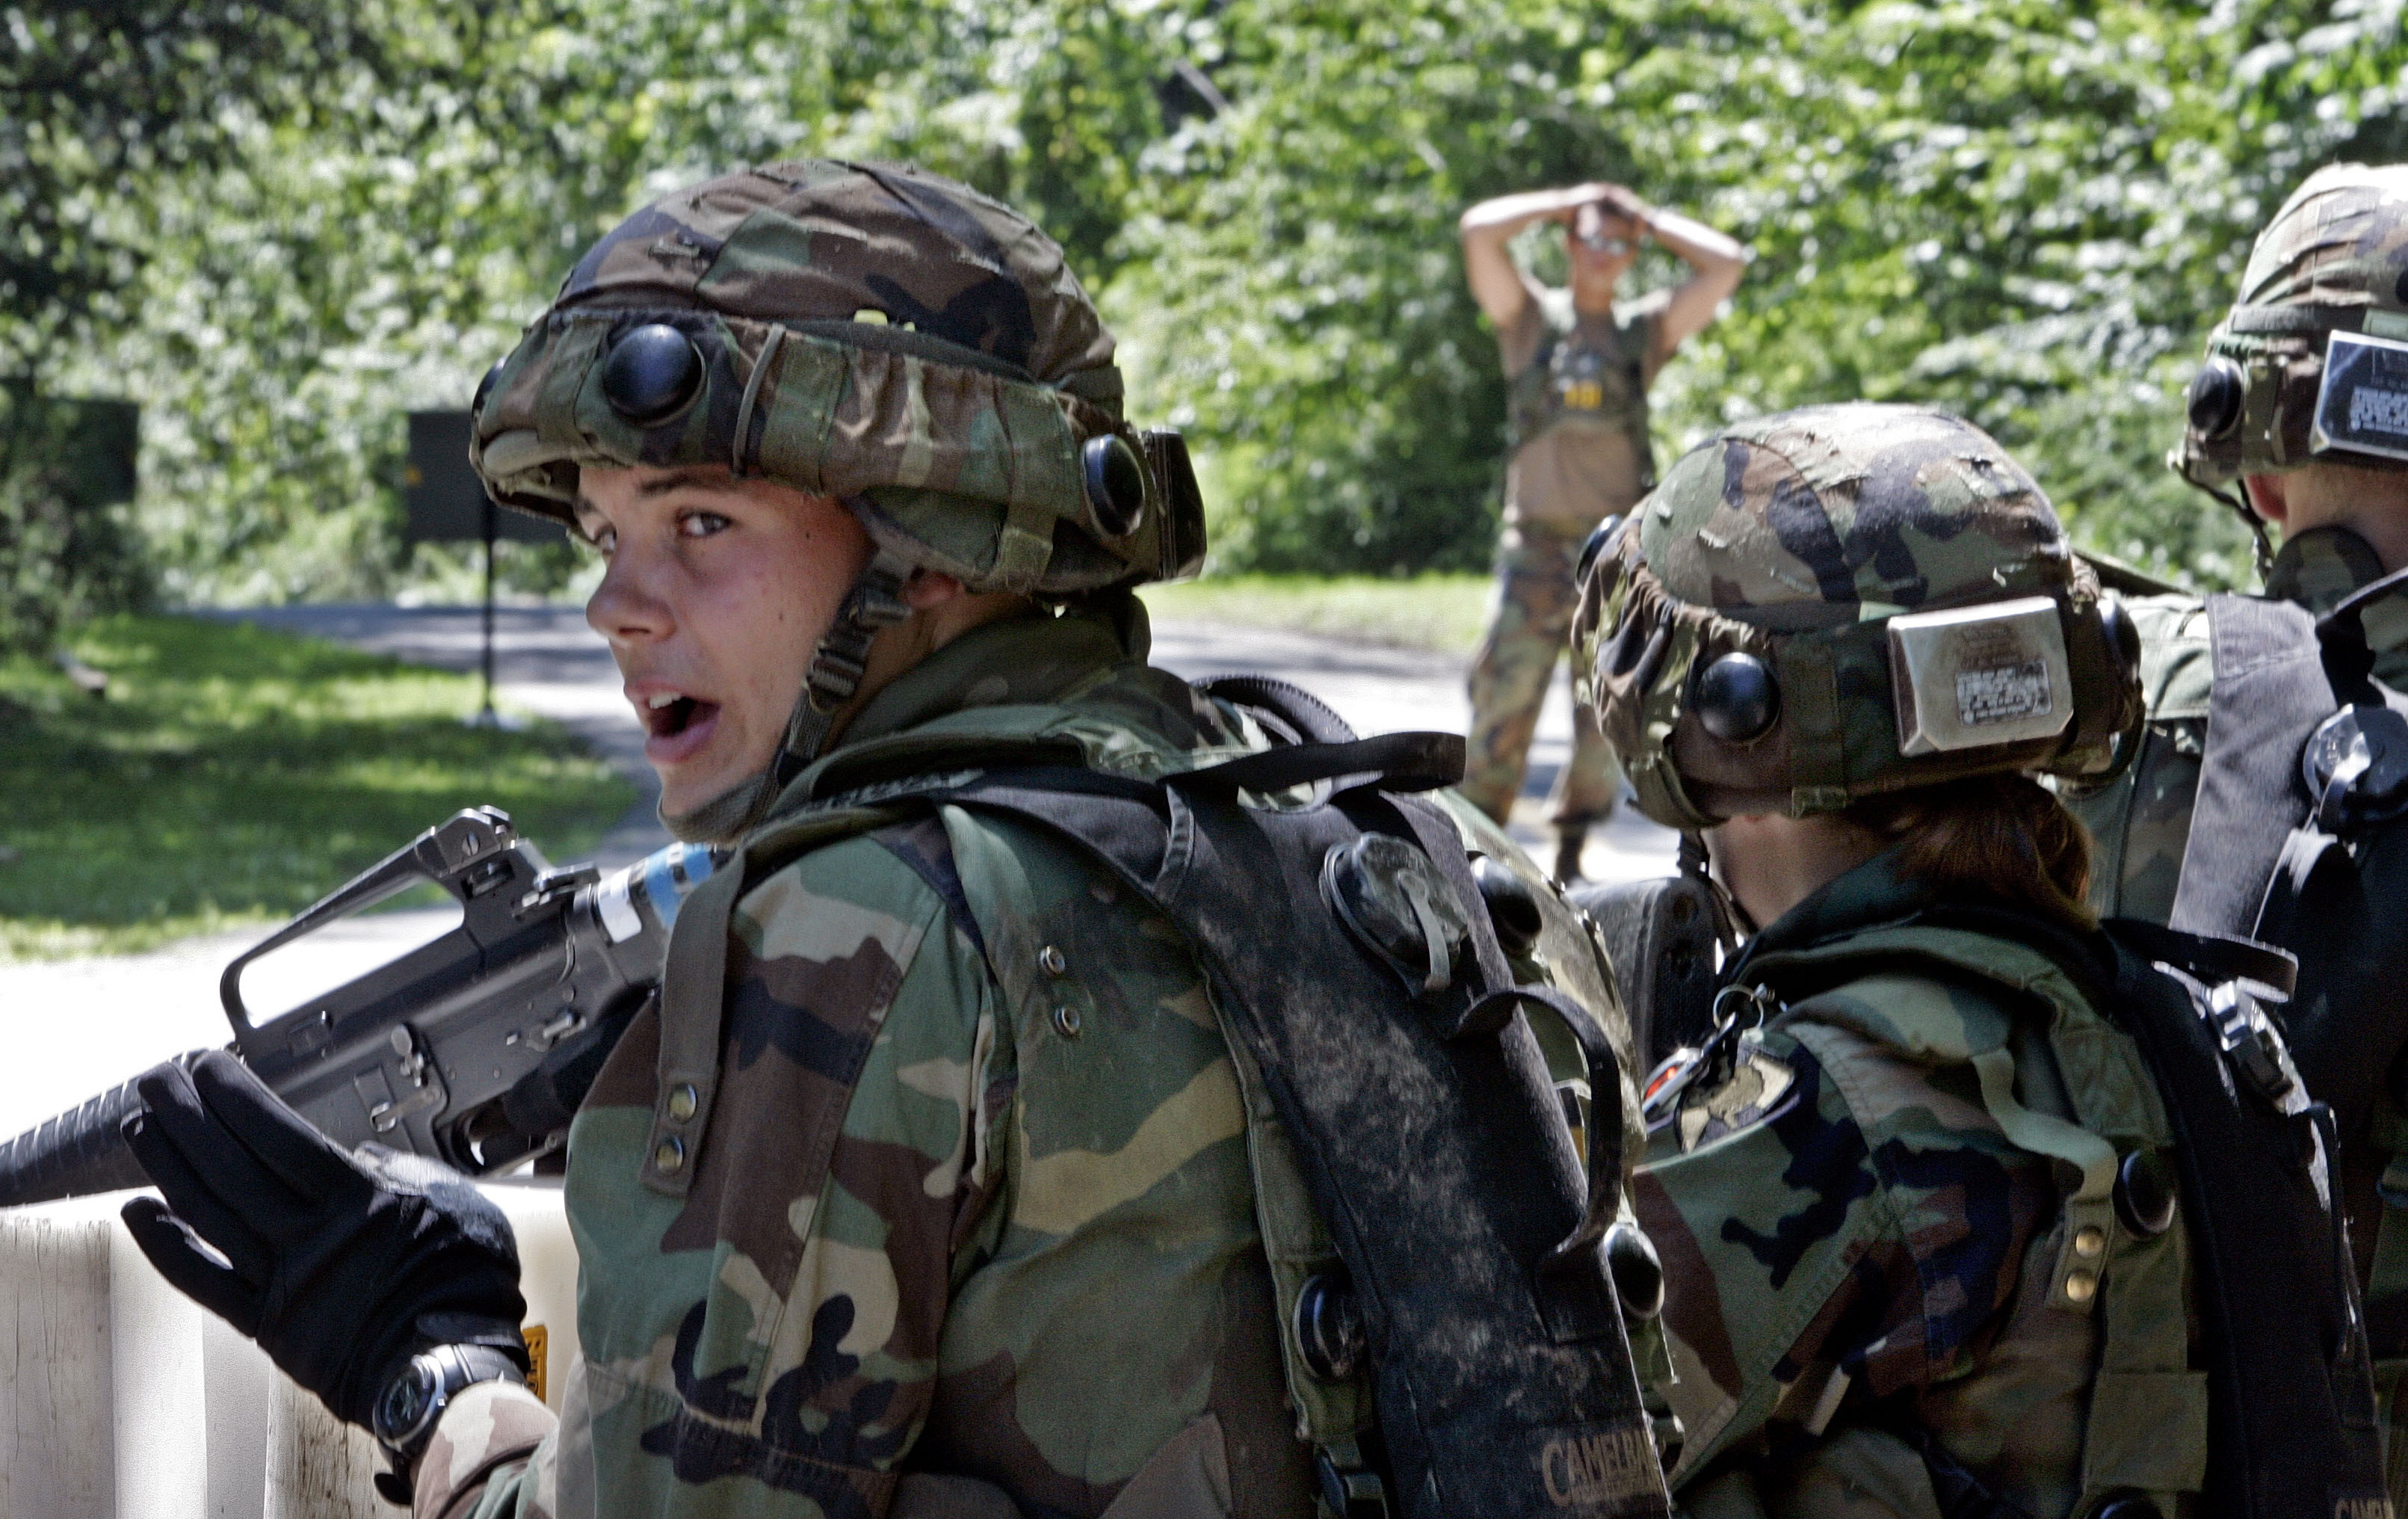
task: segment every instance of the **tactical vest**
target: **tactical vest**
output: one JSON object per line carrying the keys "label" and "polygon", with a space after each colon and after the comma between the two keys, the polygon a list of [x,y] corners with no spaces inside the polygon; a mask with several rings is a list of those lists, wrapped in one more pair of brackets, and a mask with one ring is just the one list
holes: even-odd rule
{"label": "tactical vest", "polygon": [[[2067,1163],[2081,1179],[2063,1201],[2050,1307],[2100,1317],[2101,1353],[2083,1435],[2081,1516],[2139,1517],[2116,1503],[2142,1496],[2166,1519],[2179,1512],[2256,1519],[2358,1519],[2388,1512],[2363,1327],[2340,1216],[2327,1182],[2330,1116],[2308,1096],[2259,998],[2275,1000],[2290,982],[2287,961],[2262,947],[2119,920],[2098,935],[2079,935],[2024,913],[1952,906],[1803,948],[1742,958],[1733,984],[1764,987],[1793,1002],[1874,971],[1923,965],[1977,977],[2044,1013],[2046,1036],[2075,1114],[2072,1123],[2023,1106],[2009,1048],[1969,1048],[1963,1022],[1939,1014],[1914,1029],[1911,1058],[1970,1066],[1989,1116],[2017,1147]],[[2007,1512],[1934,1439],[1917,1440],[1949,1519]]]}
{"label": "tactical vest", "polygon": [[1655,317],[1626,323],[1612,316],[1595,317],[1585,325],[1567,302],[1541,302],[1539,308],[1546,331],[1532,360],[1512,379],[1509,395],[1510,446],[1514,451],[1569,418],[1583,424],[1618,427],[1629,439],[1641,492],[1654,487],[1656,476],[1650,436],[1645,362]]}
{"label": "tactical vest", "polygon": [[[673,1135],[695,1154],[707,1125],[720,1049],[719,1010],[707,992],[722,985],[728,919],[745,886],[810,849],[915,814],[950,807],[1040,828],[1068,842],[1176,923],[1203,967],[1239,1078],[1264,1244],[1274,1272],[1286,1383],[1303,1437],[1314,1446],[1323,1501],[1340,1519],[1472,1514],[1669,1515],[1670,1502],[1633,1365],[1619,1292],[1660,1288],[1660,1266],[1622,1211],[1623,1075],[1596,1019],[1549,987],[1515,985],[1498,927],[1518,914],[1491,910],[1452,820],[1416,794],[1460,779],[1462,740],[1451,735],[1402,734],[1360,740],[1303,693],[1243,679],[1205,687],[1251,708],[1272,734],[1297,740],[1202,769],[1144,781],[1077,767],[1075,752],[1040,742],[932,744],[909,774],[867,781],[764,824],[683,908],[670,950],[659,1090],[684,1092],[681,1108],[659,1107],[647,1154]],[[1579,1042],[1589,1078],[1584,1172],[1526,1010],[1554,1018]],[[674,1176],[645,1170],[647,1187],[680,1193],[699,1168],[686,1163]]]}

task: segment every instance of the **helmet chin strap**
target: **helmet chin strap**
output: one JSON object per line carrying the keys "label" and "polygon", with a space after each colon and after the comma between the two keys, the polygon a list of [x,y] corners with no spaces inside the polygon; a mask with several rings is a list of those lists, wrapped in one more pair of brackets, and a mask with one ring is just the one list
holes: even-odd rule
{"label": "helmet chin strap", "polygon": [[1714,904],[1716,939],[1726,965],[1744,939],[1753,937],[1760,928],[1724,883],[1713,875],[1702,831],[1685,828],[1681,832],[1678,857],[1678,873],[1704,883]]}
{"label": "helmet chin strap", "polygon": [[780,751],[769,766],[693,810],[673,814],[663,809],[660,821],[675,838],[695,843],[730,842],[763,819],[780,793],[818,756],[838,714],[859,690],[870,647],[880,632],[911,615],[902,593],[914,566],[904,557],[882,547],[850,589],[830,626],[815,646]]}
{"label": "helmet chin strap", "polygon": [[2245,484],[2237,481],[2229,487],[2213,486],[2194,480],[2180,468],[2180,450],[2168,454],[2168,460],[2178,479],[2236,514],[2253,534],[2256,566],[2262,580],[2272,571],[2274,552],[2268,534],[2268,524],[2250,503]]}

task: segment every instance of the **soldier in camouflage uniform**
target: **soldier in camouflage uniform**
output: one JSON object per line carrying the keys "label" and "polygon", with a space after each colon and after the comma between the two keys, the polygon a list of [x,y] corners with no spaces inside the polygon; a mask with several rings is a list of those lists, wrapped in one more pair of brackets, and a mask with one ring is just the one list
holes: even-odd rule
{"label": "soldier in camouflage uniform", "polygon": [[[2281,546],[2265,567],[2265,595],[2322,614],[2390,571],[2408,566],[2408,476],[2364,457],[2319,457],[2307,434],[2327,333],[2338,329],[2408,339],[2408,167],[2340,165],[2317,171],[2288,198],[2256,243],[2233,310],[2209,338],[2210,362],[2193,389],[2192,421],[2171,462],[2183,476],[2241,512],[2262,537],[2268,526],[2281,532]],[[2195,595],[2159,595],[2127,598],[2127,609],[2143,635],[2149,720],[2146,742],[2129,775],[2114,787],[2071,798],[2099,844],[2092,902],[2104,914],[2169,922],[2187,839],[2214,679],[2203,601]],[[2366,620],[2379,681],[2408,691],[2408,609],[2379,612]]]}
{"label": "soldier in camouflage uniform", "polygon": [[[1163,438],[1123,423],[1112,342],[1052,241],[1021,216],[960,186],[901,165],[777,164],[693,187],[638,212],[589,252],[478,399],[473,459],[499,500],[570,522],[611,561],[588,616],[611,641],[664,780],[663,816],[682,838],[744,845],[681,909],[663,991],[613,1052],[571,1129],[566,1203],[579,1249],[581,1354],[561,1423],[507,1377],[461,1389],[414,1465],[420,1515],[1309,1515],[1316,1451],[1348,1460],[1366,1396],[1301,1383],[1273,1280],[1314,1256],[1266,1257],[1267,1209],[1294,1208],[1301,1184],[1227,1039],[1196,957],[1167,919],[1058,837],[960,808],[881,807],[900,778],[1011,755],[1147,780],[1266,747],[1259,718],[1150,666],[1138,580],[1190,570],[1200,548]],[[1492,825],[1461,807],[1463,834],[1541,894],[1541,953],[1576,996],[1611,1010],[1604,959],[1581,924]]]}
{"label": "soldier in camouflage uniform", "polygon": [[[2337,165],[2316,171],[2289,196],[2256,241],[2234,307],[2209,337],[2206,359],[2189,392],[2186,435],[2168,461],[2185,479],[2240,512],[2259,536],[2264,597],[2319,617],[2408,563],[2408,465],[2330,444],[2313,425],[2333,334],[2408,342],[2408,165]],[[2258,933],[2250,921],[2218,924],[2176,912],[2189,859],[2190,890],[2238,869],[2229,840],[2203,839],[2194,854],[2193,825],[2220,678],[2208,603],[2195,595],[2134,595],[2126,605],[2143,639],[2148,736],[2130,772],[2111,787],[2070,793],[2069,802],[2098,840],[2091,902],[2100,912],[2213,931]],[[2394,1504],[2408,1499],[2408,1440],[2401,1440],[2398,1386],[2408,1370],[2408,1211],[2395,1205],[2400,1179],[2383,1174],[2408,1148],[2408,1119],[2393,1088],[2344,1140],[2341,1168],[2383,1396],[2390,1407]],[[2376,680],[2393,692],[2408,692],[2408,602],[2395,590],[2368,607],[2361,620]],[[2296,755],[2281,766],[2263,799],[2267,811],[2296,801]],[[2393,1055],[2372,1042],[2355,1042],[2348,1063],[2381,1068]],[[2408,904],[2382,903],[2380,924],[2397,924]],[[2244,884],[2249,908],[2266,894],[2263,873]],[[2346,957],[2372,965],[2376,946],[2356,945]],[[2280,551],[2265,559],[2269,527],[2281,533]],[[2332,967],[2305,965],[2303,980]]]}
{"label": "soldier in camouflage uniform", "polygon": [[[1739,243],[1693,220],[1647,205],[1620,185],[1590,184],[1493,198],[1469,208],[1460,221],[1467,275],[1476,299],[1496,328],[1511,393],[1512,441],[1490,624],[1469,677],[1473,716],[1464,795],[1501,824],[1518,795],[1543,695],[1566,649],[1575,601],[1574,572],[1581,548],[1601,519],[1627,509],[1655,483],[1646,391],[1681,342],[1707,325],[1739,281],[1747,253]],[[1620,783],[1612,754],[1585,719],[1576,722],[1573,754],[1555,782],[1548,809],[1558,836],[1556,879],[1575,879],[1587,830],[1611,811]],[[1564,290],[1542,288],[1515,265],[1507,246],[1525,227],[1543,220],[1565,224],[1571,281]],[[1680,287],[1621,302],[1615,294],[1646,236],[1653,236],[1695,271]]]}
{"label": "soldier in camouflage uniform", "polygon": [[1576,644],[1593,704],[1649,815],[1703,843],[1742,926],[1761,925],[1725,967],[1716,1034],[1653,1079],[1637,1208],[1667,1267],[1665,1397],[1685,1428],[1674,1491],[1691,1514],[2094,1513],[2110,1496],[2146,1495],[2168,1519],[2195,1500],[2206,1465],[2207,1405],[2189,1356],[2184,1228],[2119,1226],[2104,1204],[2116,1156],[2165,1145],[2167,1124],[2136,1046],[2049,957],[1995,926],[2027,921],[2084,933],[2085,839],[2034,775],[2096,775],[2138,725],[2138,686],[2096,585],[2031,477],[1977,428],[1922,408],[1860,405],[1808,408],[1736,425],[1682,460],[1600,552],[1584,586]]}

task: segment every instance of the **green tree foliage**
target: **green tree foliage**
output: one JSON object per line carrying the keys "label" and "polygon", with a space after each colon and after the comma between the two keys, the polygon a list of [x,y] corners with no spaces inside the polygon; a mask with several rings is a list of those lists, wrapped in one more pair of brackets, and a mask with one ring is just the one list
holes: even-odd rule
{"label": "green tree foliage", "polygon": [[[2399,0],[2089,0],[1822,6],[1799,0],[1026,0],[525,1],[476,7],[387,0],[283,77],[322,83],[219,116],[228,149],[150,181],[135,215],[119,200],[111,337],[56,361],[59,377],[92,389],[116,380],[148,403],[145,523],[176,595],[267,597],[386,591],[413,570],[394,547],[402,409],[460,403],[588,239],[643,196],[698,175],[795,152],[910,157],[1024,206],[1061,237],[1123,337],[1139,411],[1187,426],[1205,459],[1225,567],[1386,573],[1484,564],[1493,534],[1505,410],[1493,338],[1464,289],[1453,222],[1473,199],[1541,184],[1613,178],[1734,232],[1759,255],[1726,320],[1692,344],[1657,386],[1657,430],[1667,455],[1736,415],[1852,395],[1931,398],[1968,411],[2030,462],[2092,546],[2212,583],[2246,578],[2246,534],[2160,467],[2201,337],[2229,296],[2253,231],[2313,165],[2403,150]],[[1678,277],[1660,253],[1641,265],[1641,284]],[[1560,252],[1542,236],[1527,249],[1545,272]]]}
{"label": "green tree foliage", "polygon": [[[1669,371],[1656,394],[1659,437],[1675,450],[1749,412],[1858,396],[1941,401],[1991,427],[2038,471],[2090,544],[2180,575],[2229,583],[2246,573],[2245,533],[2159,466],[2200,340],[2230,295],[2254,231],[2306,171],[2334,158],[2389,159],[2401,150],[2400,77],[2408,58],[2396,5],[1964,3],[1839,7],[1752,0],[1589,6],[1398,0],[1373,7],[1231,7],[1219,14],[1234,113],[1198,136],[1129,236],[1145,247],[1143,301],[1124,304],[1146,335],[1152,398],[1184,408],[1238,466],[1226,480],[1251,508],[1224,537],[1242,559],[1266,566],[1465,564],[1484,552],[1502,438],[1503,394],[1492,343],[1462,288],[1451,222],[1468,202],[1514,189],[1606,177],[1710,219],[1750,243],[1758,256],[1729,314]],[[1659,257],[1641,282],[1678,278]]]}
{"label": "green tree foliage", "polygon": [[380,77],[392,63],[379,30],[351,10],[297,0],[16,0],[0,29],[0,650],[47,642],[63,617],[136,599],[145,578],[122,524],[78,491],[74,413],[40,398],[129,322],[136,286],[157,242],[138,191],[175,180],[206,179],[240,157],[249,124],[312,119],[312,107],[348,85]]}

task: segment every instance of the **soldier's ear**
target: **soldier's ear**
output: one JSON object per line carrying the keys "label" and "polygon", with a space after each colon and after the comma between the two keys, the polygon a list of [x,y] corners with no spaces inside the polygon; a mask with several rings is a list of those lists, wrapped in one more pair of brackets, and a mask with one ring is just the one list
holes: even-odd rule
{"label": "soldier's ear", "polygon": [[2252,508],[2264,521],[2277,527],[2286,526],[2288,510],[2286,477],[2278,474],[2244,475],[2243,483]]}
{"label": "soldier's ear", "polygon": [[903,588],[903,600],[915,611],[928,611],[960,598],[965,593],[963,582],[952,575],[924,567],[912,572]]}

